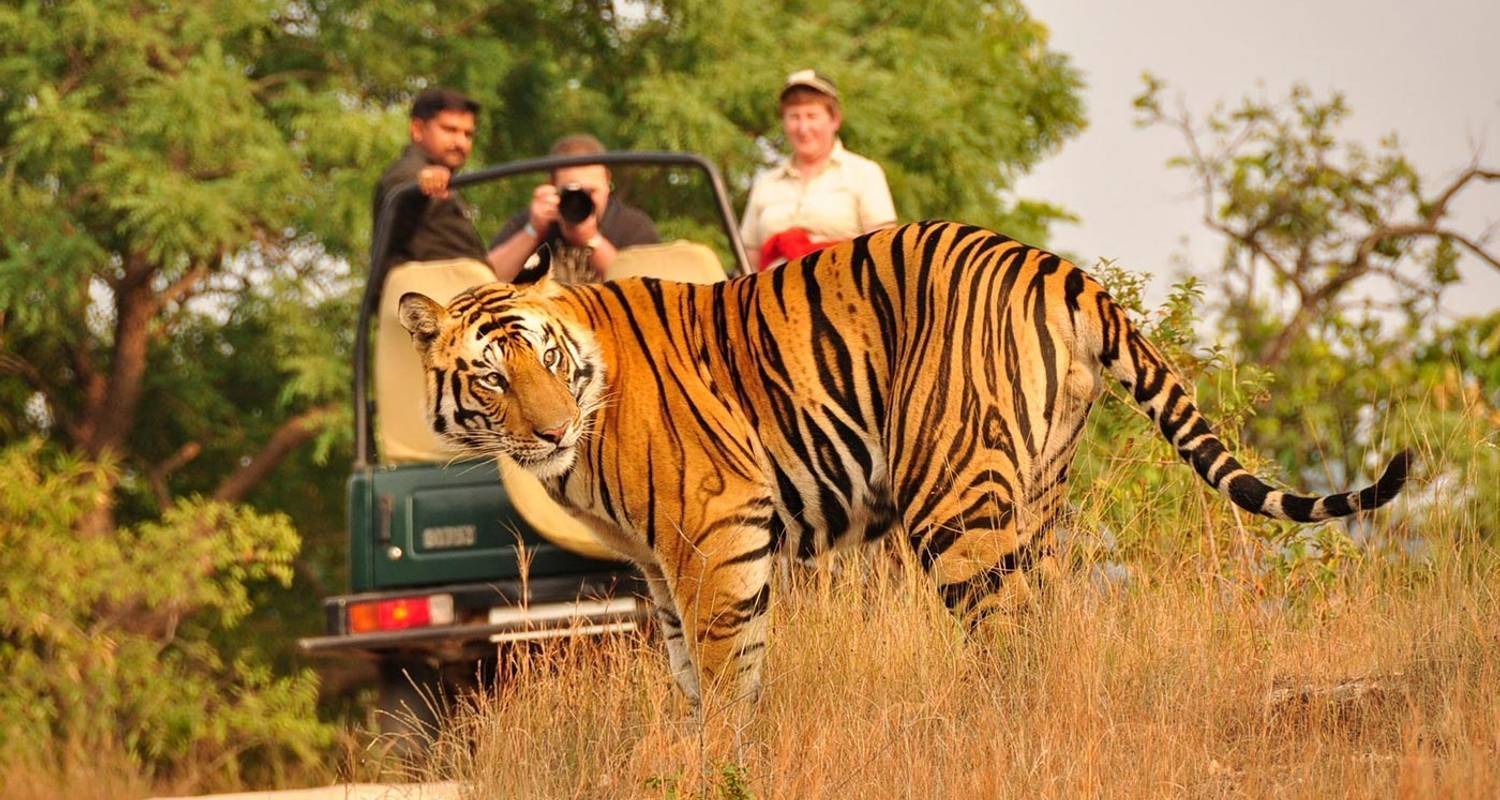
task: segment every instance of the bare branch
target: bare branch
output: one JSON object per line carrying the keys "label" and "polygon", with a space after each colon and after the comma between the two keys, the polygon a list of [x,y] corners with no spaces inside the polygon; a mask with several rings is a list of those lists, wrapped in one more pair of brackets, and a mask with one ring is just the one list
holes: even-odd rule
{"label": "bare branch", "polygon": [[295,416],[285,422],[274,432],[258,454],[247,463],[224,480],[214,493],[214,499],[225,502],[240,502],[260,483],[273,472],[280,463],[298,447],[321,431],[323,423],[337,408],[330,404],[311,409]]}
{"label": "bare branch", "polygon": [[1390,281],[1394,284],[1412,293],[1426,295],[1431,293],[1430,289],[1413,280],[1399,271],[1388,267],[1373,267],[1368,271],[1374,275],[1378,275]]}
{"label": "bare branch", "polygon": [[0,349],[0,372],[16,375],[23,379],[34,390],[44,394],[48,393],[48,385],[41,373],[35,366],[18,355]]}
{"label": "bare branch", "polygon": [[1205,224],[1211,229],[1246,247],[1256,256],[1266,261],[1276,273],[1289,280],[1294,280],[1294,273],[1290,270],[1273,254],[1263,245],[1258,237],[1267,222],[1243,232],[1235,230],[1217,220],[1210,215],[1204,218]]}
{"label": "bare branch", "polygon": [[172,303],[186,299],[200,282],[212,273],[213,267],[208,264],[197,264],[162,291],[157,297],[156,303],[158,308],[163,308]]}
{"label": "bare branch", "polygon": [[1451,239],[1494,268],[1500,269],[1500,258],[1483,248],[1478,242],[1451,230],[1439,229],[1433,235]]}
{"label": "bare branch", "polygon": [[171,474],[196,458],[202,451],[201,445],[193,440],[182,446],[164,461],[149,470],[148,480],[160,507],[163,511],[175,505],[166,482]]}
{"label": "bare branch", "polygon": [[1500,180],[1500,172],[1478,167],[1476,163],[1472,165],[1458,176],[1440,195],[1429,207],[1424,219],[1431,225],[1447,214],[1448,202],[1472,180],[1477,179],[1487,181]]}

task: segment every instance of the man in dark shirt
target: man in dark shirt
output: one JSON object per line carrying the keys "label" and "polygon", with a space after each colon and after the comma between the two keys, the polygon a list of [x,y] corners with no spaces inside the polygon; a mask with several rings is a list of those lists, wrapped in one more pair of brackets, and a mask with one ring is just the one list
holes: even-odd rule
{"label": "man in dark shirt", "polygon": [[[491,243],[489,262],[500,280],[511,280],[543,242],[548,242],[555,253],[562,244],[592,248],[588,263],[600,276],[614,260],[619,249],[635,245],[657,243],[659,238],[651,218],[640,210],[625,204],[611,194],[612,185],[607,167],[595,164],[554,169],[550,183],[536,186],[530,206],[511,218]],[[564,219],[559,210],[560,191],[570,187],[586,190],[593,202],[595,212],[576,224]],[[601,154],[606,150],[595,137],[576,133],[558,140],[549,152],[552,156]]]}
{"label": "man in dark shirt", "polygon": [[472,150],[478,104],[461,93],[446,89],[426,89],[417,96],[411,109],[410,142],[399,159],[387,169],[378,182],[374,198],[374,212],[376,223],[389,193],[399,185],[416,180],[421,191],[399,199],[391,219],[386,264],[459,258],[486,259],[486,250],[473,222],[473,213],[456,191],[449,189],[449,180],[466,162]]}

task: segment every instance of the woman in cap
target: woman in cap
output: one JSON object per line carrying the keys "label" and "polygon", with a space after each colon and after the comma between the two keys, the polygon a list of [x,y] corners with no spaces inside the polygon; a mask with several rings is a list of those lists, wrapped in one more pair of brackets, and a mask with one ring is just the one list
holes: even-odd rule
{"label": "woman in cap", "polygon": [[808,68],[789,75],[779,96],[781,120],[791,154],[779,164],[758,174],[753,182],[741,228],[742,237],[752,260],[759,254],[761,270],[830,244],[896,223],[896,215],[883,169],[875,162],[846,150],[837,135],[842,120],[839,94],[830,79]]}

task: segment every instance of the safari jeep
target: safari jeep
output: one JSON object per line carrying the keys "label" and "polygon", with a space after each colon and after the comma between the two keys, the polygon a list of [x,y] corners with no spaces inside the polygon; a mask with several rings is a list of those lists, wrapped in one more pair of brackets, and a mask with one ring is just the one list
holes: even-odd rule
{"label": "safari jeep", "polygon": [[[545,638],[593,635],[634,629],[646,616],[644,584],[632,567],[616,560],[576,521],[548,498],[538,482],[513,463],[456,460],[428,428],[423,416],[423,380],[417,354],[396,318],[396,302],[404,292],[419,291],[444,303],[467,288],[495,280],[487,265],[473,260],[389,264],[386,254],[394,202],[415,183],[390,194],[374,229],[369,276],[360,310],[353,357],[355,446],[347,499],[350,593],[324,599],[325,634],[299,641],[305,653],[354,655],[379,661],[383,727],[409,731],[412,720],[431,722],[432,698],[443,696],[442,686],[468,684],[494,664],[499,647]],[[456,175],[452,183],[475,208],[507,211],[523,207],[532,187],[556,167],[605,163],[615,177],[616,193],[652,214],[665,238],[675,231],[714,241],[742,273],[747,262],[721,176],[705,158],[683,153],[621,152],[513,162]],[[679,238],[667,243],[623,249],[605,277],[651,276],[707,283],[727,277],[719,255],[705,242]],[[481,217],[480,228],[498,229],[503,217]],[[509,195],[498,185],[509,178]],[[656,200],[642,204],[634,193]]]}

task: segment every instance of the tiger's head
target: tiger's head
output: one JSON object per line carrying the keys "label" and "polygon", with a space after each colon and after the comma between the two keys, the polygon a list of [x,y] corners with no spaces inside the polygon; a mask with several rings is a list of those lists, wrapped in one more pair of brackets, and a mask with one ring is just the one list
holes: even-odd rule
{"label": "tiger's head", "polygon": [[470,454],[489,457],[504,453],[540,478],[556,477],[572,467],[579,441],[588,431],[593,414],[602,404],[604,377],[600,353],[591,333],[556,314],[555,300],[562,290],[548,278],[550,256],[545,247],[514,283],[495,283],[468,289],[445,307],[420,293],[406,293],[399,300],[399,321],[410,334],[423,362],[427,418],[433,430],[448,444]]}

